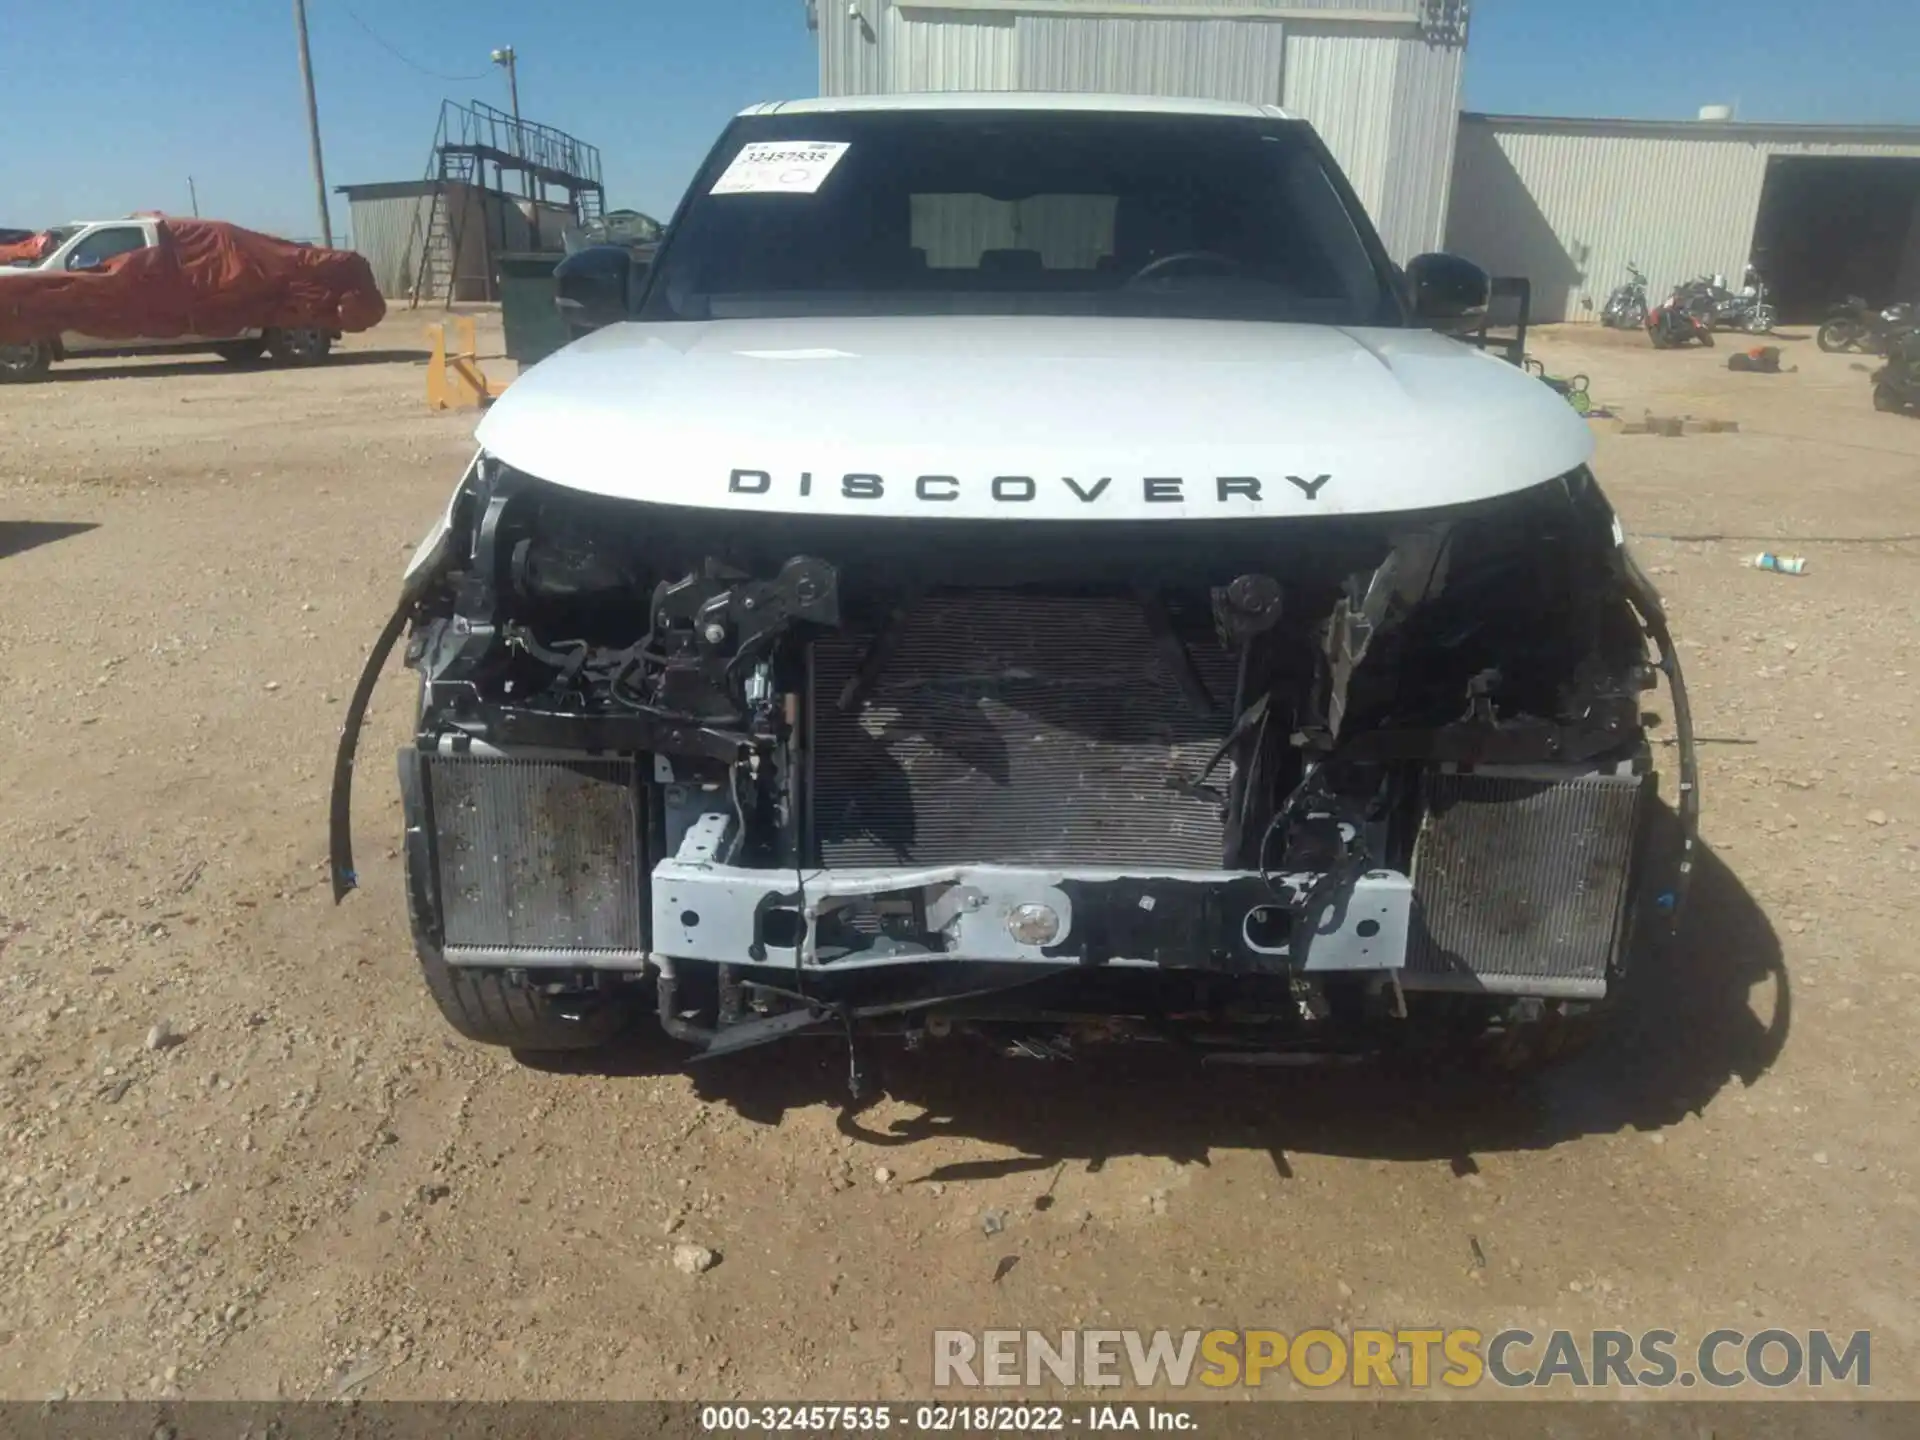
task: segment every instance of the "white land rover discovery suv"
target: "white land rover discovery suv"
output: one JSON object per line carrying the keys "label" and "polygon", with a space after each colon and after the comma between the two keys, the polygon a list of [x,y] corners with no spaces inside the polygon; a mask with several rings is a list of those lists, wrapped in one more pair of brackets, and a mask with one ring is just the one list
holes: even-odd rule
{"label": "white land rover discovery suv", "polygon": [[[1552,1052],[1603,1008],[1644,939],[1669,923],[1682,895],[1695,801],[1684,693],[1661,611],[1591,473],[1588,426],[1539,381],[1451,336],[1487,305],[1485,273],[1444,254],[1396,266],[1312,128],[1270,107],[1112,97],[953,94],[769,104],[738,116],[703,164],[650,267],[617,249],[575,258],[561,294],[596,330],[530,370],[483,418],[477,454],[405,577],[399,605],[363,675],[338,760],[332,834],[336,893],[355,885],[347,804],[360,716],[386,653],[401,636],[421,683],[416,737],[400,756],[411,923],[431,993],[463,1035],[528,1050],[596,1046],[641,1023],[718,1054],[814,1031],[846,1041],[972,1035],[1030,1055],[1140,1039],[1267,1056],[1484,1045],[1513,1060]],[[1673,805],[1660,801],[1642,701],[1665,673],[1680,744]]]}

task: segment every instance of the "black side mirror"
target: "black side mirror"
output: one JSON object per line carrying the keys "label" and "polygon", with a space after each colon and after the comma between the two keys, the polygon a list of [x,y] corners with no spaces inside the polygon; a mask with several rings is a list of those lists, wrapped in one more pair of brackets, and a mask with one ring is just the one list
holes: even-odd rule
{"label": "black side mirror", "polygon": [[1460,256],[1444,253],[1428,253],[1413,258],[1406,267],[1407,284],[1415,320],[1441,331],[1458,332],[1477,328],[1486,317],[1491,295],[1492,280],[1485,270]]}
{"label": "black side mirror", "polygon": [[555,267],[556,302],[569,328],[575,336],[630,318],[630,298],[637,295],[646,278],[647,263],[637,261],[625,246],[604,244],[587,247],[565,258]]}

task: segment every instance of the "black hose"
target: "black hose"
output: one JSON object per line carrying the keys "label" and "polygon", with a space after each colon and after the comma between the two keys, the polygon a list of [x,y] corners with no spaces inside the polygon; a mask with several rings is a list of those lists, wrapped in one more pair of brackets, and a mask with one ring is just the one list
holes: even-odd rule
{"label": "black hose", "polygon": [[337,747],[330,799],[329,840],[332,896],[337,904],[358,885],[351,840],[351,787],[359,738],[369,704],[386,659],[404,631],[413,610],[412,600],[404,598],[389,618],[371,650],[348,703]]}

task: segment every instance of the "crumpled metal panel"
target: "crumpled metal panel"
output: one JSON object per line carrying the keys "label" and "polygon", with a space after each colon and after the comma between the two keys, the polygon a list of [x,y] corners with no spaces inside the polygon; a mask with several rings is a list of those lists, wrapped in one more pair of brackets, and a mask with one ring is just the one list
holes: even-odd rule
{"label": "crumpled metal panel", "polygon": [[641,816],[634,761],[621,759],[566,761],[457,756],[433,756],[428,761],[436,859],[446,946],[449,950],[627,952],[643,950]]}

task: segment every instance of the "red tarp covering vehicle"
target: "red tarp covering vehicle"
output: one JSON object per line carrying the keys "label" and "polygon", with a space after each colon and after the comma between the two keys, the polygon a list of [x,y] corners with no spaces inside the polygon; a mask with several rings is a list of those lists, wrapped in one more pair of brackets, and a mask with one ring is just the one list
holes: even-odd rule
{"label": "red tarp covering vehicle", "polygon": [[40,260],[43,256],[50,238],[46,232],[40,232],[25,239],[9,243],[0,243],[0,265],[10,265],[20,262],[32,262]]}
{"label": "red tarp covering vehicle", "polygon": [[255,329],[302,328],[339,332],[368,330],[382,318],[386,308],[366,259],[357,253],[297,244],[224,222],[164,217],[157,222],[158,243],[112,257],[97,269],[11,275],[0,283],[0,344],[32,344],[72,332],[112,339],[161,340],[191,336],[228,336]]}

